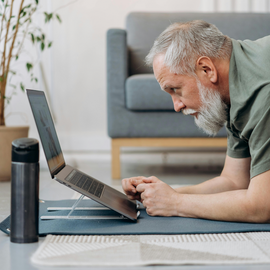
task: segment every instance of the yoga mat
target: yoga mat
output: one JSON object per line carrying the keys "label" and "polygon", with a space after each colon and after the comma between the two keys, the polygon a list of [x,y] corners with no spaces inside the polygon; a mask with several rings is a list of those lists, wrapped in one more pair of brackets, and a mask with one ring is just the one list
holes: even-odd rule
{"label": "yoga mat", "polygon": [[[68,235],[121,235],[166,234],[198,234],[221,233],[250,232],[270,231],[270,224],[240,223],[242,222],[226,222],[201,219],[177,217],[152,217],[148,215],[144,209],[141,209],[141,214],[136,223],[126,219],[120,220],[104,220],[100,219],[94,220],[39,220],[39,235],[42,236],[49,234]],[[39,216],[49,215],[53,216],[60,215],[64,216],[68,215],[69,211],[58,211],[48,212],[46,207],[71,207],[76,200],[63,200],[59,201],[46,201],[40,204]],[[72,215],[120,215],[112,210],[99,211],[91,210],[92,211],[86,210],[83,211],[75,210]],[[10,222],[10,218],[9,217],[0,224],[0,229],[9,235]],[[91,200],[82,200],[78,206],[81,207],[99,206],[101,205]]]}

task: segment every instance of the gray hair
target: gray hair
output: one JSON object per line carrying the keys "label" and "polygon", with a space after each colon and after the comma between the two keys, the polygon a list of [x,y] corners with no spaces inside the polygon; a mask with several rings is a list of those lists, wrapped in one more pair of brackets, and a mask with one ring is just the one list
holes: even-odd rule
{"label": "gray hair", "polygon": [[155,57],[158,55],[165,54],[164,64],[170,68],[170,71],[179,74],[188,74],[196,76],[195,69],[196,62],[199,57],[204,56],[211,58],[217,58],[226,59],[230,57],[232,48],[232,43],[230,38],[222,34],[216,26],[201,20],[196,20],[184,23],[174,23],[161,33],[159,37],[155,40],[154,44],[146,58],[145,62],[148,66],[152,66]]}

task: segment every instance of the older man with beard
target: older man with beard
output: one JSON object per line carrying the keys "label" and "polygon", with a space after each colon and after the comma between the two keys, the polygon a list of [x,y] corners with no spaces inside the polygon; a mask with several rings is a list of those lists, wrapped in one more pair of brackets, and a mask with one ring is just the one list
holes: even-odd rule
{"label": "older man with beard", "polygon": [[228,134],[228,141],[227,154],[224,167],[220,176],[197,185],[174,189],[154,176],[148,177],[141,176],[123,179],[122,184],[124,190],[129,198],[140,200],[144,205],[148,214],[155,216],[178,216],[230,221],[255,222],[270,222],[270,55],[270,36],[254,41],[237,41],[222,34],[215,26],[203,21],[192,21],[185,23],[177,23],[170,26],[158,37],[146,59],[146,63],[153,66],[155,76],[160,85],[162,90],[170,94],[174,104],[175,111],[193,115],[198,126],[210,135],[215,135],[225,123]]}

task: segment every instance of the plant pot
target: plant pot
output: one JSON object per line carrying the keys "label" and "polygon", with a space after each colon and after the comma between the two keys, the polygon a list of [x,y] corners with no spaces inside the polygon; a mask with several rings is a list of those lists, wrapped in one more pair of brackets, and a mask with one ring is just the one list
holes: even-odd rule
{"label": "plant pot", "polygon": [[11,149],[12,141],[19,138],[28,137],[29,126],[19,126],[21,127],[13,126],[15,127],[0,126],[0,181],[9,181],[11,178]]}

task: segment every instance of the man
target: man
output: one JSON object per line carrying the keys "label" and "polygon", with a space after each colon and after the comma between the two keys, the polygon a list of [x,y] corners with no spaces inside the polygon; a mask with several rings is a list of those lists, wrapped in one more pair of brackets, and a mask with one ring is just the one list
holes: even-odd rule
{"label": "man", "polygon": [[228,133],[228,143],[227,154],[224,167],[221,175],[198,185],[178,188],[174,190],[156,177],[134,177],[122,180],[122,186],[129,198],[139,200],[145,205],[148,215],[193,217],[229,221],[258,222],[270,222],[270,36],[254,41],[237,41],[223,35],[215,26],[203,21],[194,21],[174,24],[169,27],[158,37],[146,59],[147,64],[153,65],[154,74],[162,89],[172,96],[175,111],[193,115],[197,125],[209,134],[216,134],[225,123]]}

